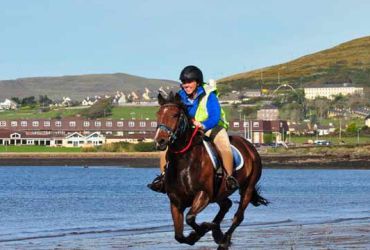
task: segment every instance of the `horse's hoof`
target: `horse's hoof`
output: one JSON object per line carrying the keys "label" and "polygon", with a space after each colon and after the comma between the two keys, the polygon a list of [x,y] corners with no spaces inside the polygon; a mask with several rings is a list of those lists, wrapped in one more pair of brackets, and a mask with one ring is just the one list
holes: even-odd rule
{"label": "horse's hoof", "polygon": [[214,240],[216,244],[221,244],[222,240],[224,237],[224,236],[220,228],[221,227],[218,227],[212,230],[212,235]]}
{"label": "horse's hoof", "polygon": [[219,247],[217,248],[221,250],[225,249],[228,249],[231,244],[231,235],[230,235],[226,233],[223,238],[221,242],[220,244],[219,242]]}

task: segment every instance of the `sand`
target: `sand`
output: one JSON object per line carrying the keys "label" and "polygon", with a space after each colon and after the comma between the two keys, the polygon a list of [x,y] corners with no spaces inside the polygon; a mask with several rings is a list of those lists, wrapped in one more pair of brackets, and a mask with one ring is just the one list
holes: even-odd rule
{"label": "sand", "polygon": [[[230,249],[370,249],[370,217],[351,220],[335,221],[330,222],[313,224],[306,224],[302,225],[289,223],[276,225],[249,225],[247,223],[237,228],[232,241],[233,243]],[[134,232],[128,233],[126,232],[104,233],[84,235],[71,235],[62,237],[22,240],[24,241],[6,242],[0,243],[0,249],[91,249],[193,249],[197,250],[216,249],[217,245],[213,241],[209,233],[193,246],[180,244],[175,241],[172,230],[156,230],[156,232],[151,231]]]}

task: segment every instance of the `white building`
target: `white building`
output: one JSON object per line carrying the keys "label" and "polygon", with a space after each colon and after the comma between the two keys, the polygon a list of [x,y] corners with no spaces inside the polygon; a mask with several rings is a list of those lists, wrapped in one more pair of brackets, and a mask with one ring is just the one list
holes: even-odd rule
{"label": "white building", "polygon": [[334,97],[335,96],[340,94],[346,96],[344,95],[349,95],[358,94],[363,95],[364,91],[363,92],[363,87],[359,87],[349,86],[349,84],[345,83],[344,84],[336,85],[331,85],[319,87],[312,87],[304,88],[305,98],[311,100],[316,98],[317,97],[325,97],[329,99],[333,99]]}
{"label": "white building", "polygon": [[366,117],[365,120],[365,125],[368,127],[370,127],[370,115]]}
{"label": "white building", "polygon": [[73,133],[65,137],[63,140],[62,146],[67,147],[71,147],[96,146],[101,145],[105,143],[105,136],[98,132],[95,132],[86,136],[76,132]]}
{"label": "white building", "polygon": [[0,103],[0,109],[4,109],[8,110],[13,109],[13,110],[17,108],[17,103],[9,99],[5,99],[5,101]]}

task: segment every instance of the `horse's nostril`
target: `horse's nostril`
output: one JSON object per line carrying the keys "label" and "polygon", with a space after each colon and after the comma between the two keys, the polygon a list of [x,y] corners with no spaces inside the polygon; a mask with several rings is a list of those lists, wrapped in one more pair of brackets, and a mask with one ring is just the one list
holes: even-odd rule
{"label": "horse's nostril", "polygon": [[164,139],[160,139],[158,142],[158,144],[162,145],[167,141]]}

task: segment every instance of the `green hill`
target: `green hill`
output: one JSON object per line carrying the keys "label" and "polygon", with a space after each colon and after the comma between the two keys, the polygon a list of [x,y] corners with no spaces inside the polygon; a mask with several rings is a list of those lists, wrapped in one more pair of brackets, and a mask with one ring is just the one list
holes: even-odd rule
{"label": "green hill", "polygon": [[114,74],[95,74],[70,76],[52,77],[43,77],[23,78],[12,80],[4,80],[0,81],[0,100],[3,100],[4,98],[34,96],[45,95],[54,100],[60,100],[63,96],[67,96],[77,100],[81,100],[87,96],[103,95],[108,94],[113,94],[117,91],[122,91],[127,94],[128,92],[135,91],[142,91],[146,88],[156,91],[162,86],[165,87],[177,87],[177,82],[168,80],[152,79],[120,73]]}
{"label": "green hill", "polygon": [[237,89],[238,90],[252,88],[264,88],[271,89],[278,87],[278,78],[280,78],[280,83],[288,83],[295,87],[306,86],[313,86],[321,84],[325,84],[352,83],[359,86],[370,87],[370,36],[349,41],[329,49],[301,57],[292,61],[285,63],[234,75],[218,80],[221,86],[225,88]]}

